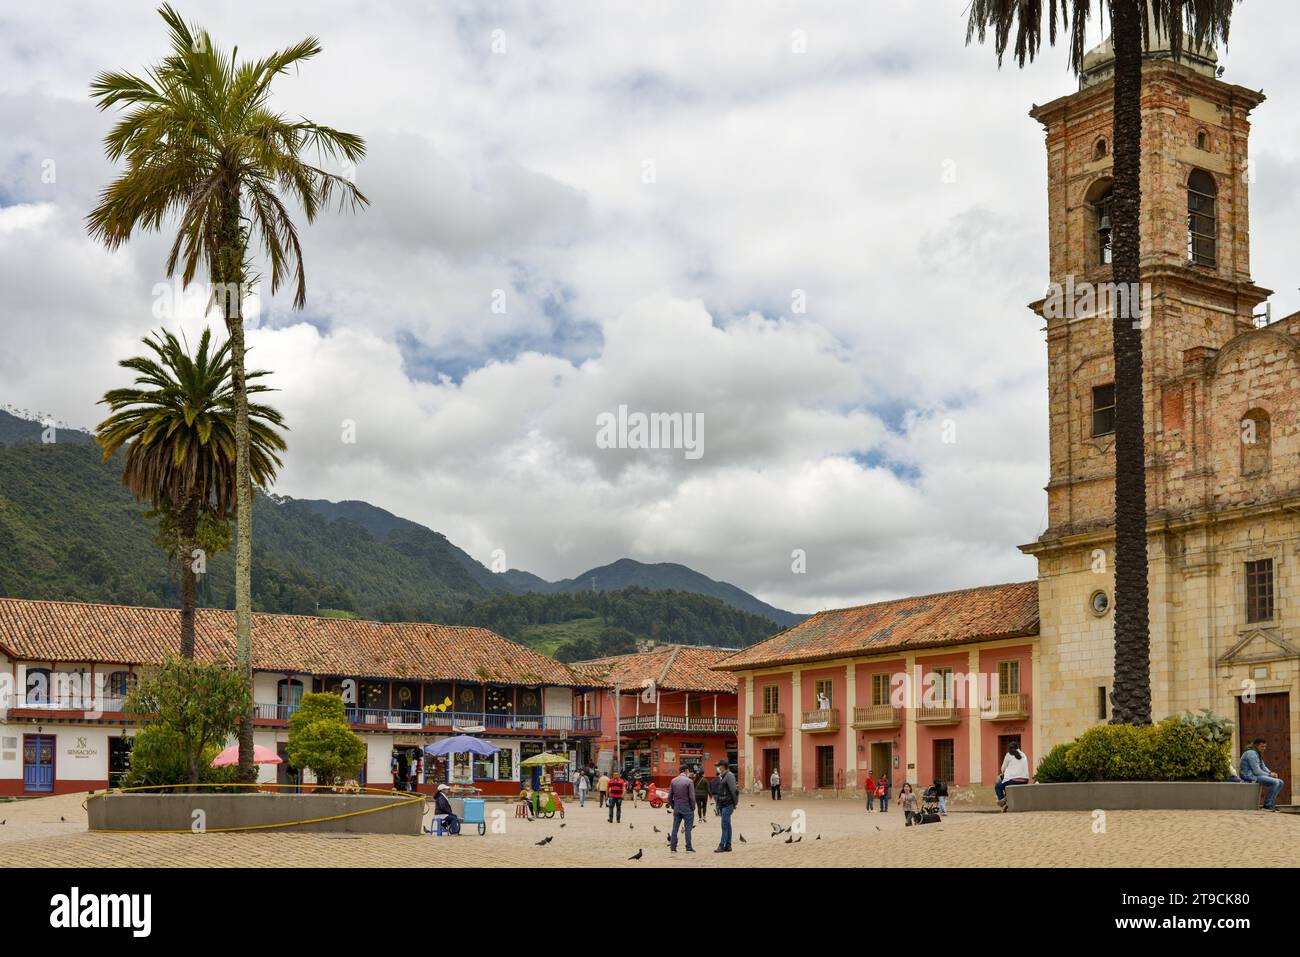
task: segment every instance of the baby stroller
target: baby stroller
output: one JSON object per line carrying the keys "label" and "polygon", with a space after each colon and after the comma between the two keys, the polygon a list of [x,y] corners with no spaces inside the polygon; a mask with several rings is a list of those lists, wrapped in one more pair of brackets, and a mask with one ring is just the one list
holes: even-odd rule
{"label": "baby stroller", "polygon": [[940,814],[940,805],[934,786],[929,786],[923,793],[921,801],[921,810],[915,820],[915,824],[939,823],[941,819]]}

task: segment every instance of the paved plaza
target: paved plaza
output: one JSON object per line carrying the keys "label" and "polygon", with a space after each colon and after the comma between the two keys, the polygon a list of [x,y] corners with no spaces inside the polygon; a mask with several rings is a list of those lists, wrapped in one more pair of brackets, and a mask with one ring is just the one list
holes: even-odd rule
{"label": "paved plaza", "polygon": [[[505,811],[504,832],[478,836],[472,828],[457,838],[303,834],[272,832],[193,835],[89,834],[81,793],[0,804],[0,866],[112,867],[117,866],[210,867],[248,866],[561,867],[791,867],[1170,866],[1295,866],[1300,863],[1300,815],[1257,812],[1163,811],[1114,811],[1105,815],[1103,832],[1091,813],[1064,812],[1016,814],[955,811],[940,824],[905,829],[901,811],[867,813],[858,801],[810,798],[774,802],[765,796],[745,796],[734,820],[736,836],[733,854],[714,854],[719,827],[712,814],[696,831],[696,854],[670,854],[665,844],[671,817],[644,804],[625,806],[622,825],[610,824],[595,802],[568,808],[566,818],[530,822],[514,818],[512,804],[488,805],[489,815],[498,807]],[[790,825],[794,811],[806,814],[806,829],[799,844],[784,844],[787,835],[771,839],[771,822]],[[645,854],[639,862],[626,860],[641,848]],[[548,836],[554,838],[546,847],[535,844]]]}

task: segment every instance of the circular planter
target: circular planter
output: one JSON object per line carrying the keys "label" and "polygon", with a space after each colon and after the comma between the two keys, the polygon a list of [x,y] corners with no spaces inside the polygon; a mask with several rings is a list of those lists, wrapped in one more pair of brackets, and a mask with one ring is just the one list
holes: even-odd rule
{"label": "circular planter", "polygon": [[395,793],[391,796],[363,794],[189,793],[109,793],[92,795],[87,804],[90,830],[139,832],[290,831],[328,833],[421,834],[424,799],[412,800],[410,795]]}

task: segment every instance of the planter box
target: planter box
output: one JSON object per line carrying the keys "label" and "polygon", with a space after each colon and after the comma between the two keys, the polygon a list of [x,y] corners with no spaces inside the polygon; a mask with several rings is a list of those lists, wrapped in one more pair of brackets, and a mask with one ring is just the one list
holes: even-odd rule
{"label": "planter box", "polygon": [[1150,810],[1253,810],[1259,807],[1261,788],[1255,784],[1231,782],[1138,782],[1084,782],[1014,785],[1007,788],[1006,793],[1009,811],[1073,811],[1145,809]]}
{"label": "planter box", "polygon": [[[424,801],[410,801],[408,795],[331,794],[201,793],[110,793],[92,797],[87,804],[90,831],[192,831],[195,810],[203,811],[205,828],[210,831],[268,825],[281,825],[268,830],[325,833],[371,833],[420,835]],[[317,819],[379,808],[370,812],[323,822]]]}

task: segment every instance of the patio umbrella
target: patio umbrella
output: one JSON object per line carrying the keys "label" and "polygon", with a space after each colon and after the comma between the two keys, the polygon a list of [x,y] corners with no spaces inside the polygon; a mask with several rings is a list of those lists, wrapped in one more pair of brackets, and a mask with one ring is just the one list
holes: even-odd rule
{"label": "patio umbrella", "polygon": [[425,747],[425,752],[435,756],[456,753],[471,753],[484,756],[493,754],[499,751],[499,747],[472,736],[466,735],[459,735],[437,741]]}
{"label": "patio umbrella", "polygon": [[520,767],[533,767],[567,765],[570,763],[569,758],[549,752],[543,752],[520,762]]}
{"label": "patio umbrella", "polygon": [[[210,765],[215,768],[239,764],[238,745],[236,744],[225,749],[216,756]],[[283,759],[275,752],[263,746],[254,745],[253,764],[278,764],[283,763]]]}

